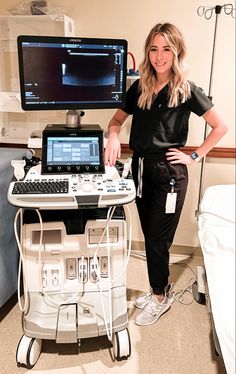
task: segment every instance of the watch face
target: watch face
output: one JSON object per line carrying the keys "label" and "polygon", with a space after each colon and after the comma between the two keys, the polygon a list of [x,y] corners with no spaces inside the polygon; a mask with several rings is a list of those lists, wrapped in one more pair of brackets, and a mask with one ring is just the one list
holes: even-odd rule
{"label": "watch face", "polygon": [[194,161],[195,160],[199,158],[198,154],[196,152],[192,152],[191,157]]}

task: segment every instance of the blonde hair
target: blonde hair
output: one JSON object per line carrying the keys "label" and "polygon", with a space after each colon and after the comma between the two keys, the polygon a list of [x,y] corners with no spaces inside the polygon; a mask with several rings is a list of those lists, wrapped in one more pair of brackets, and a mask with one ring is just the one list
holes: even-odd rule
{"label": "blonde hair", "polygon": [[181,103],[185,102],[190,96],[190,85],[186,78],[186,70],[184,62],[186,54],[186,49],[182,34],[175,26],[169,23],[160,24],[160,23],[153,27],[148,36],[145,43],[145,57],[139,68],[140,78],[139,89],[140,87],[141,94],[138,101],[138,106],[143,109],[150,109],[153,101],[154,94],[154,90],[156,86],[156,72],[150,62],[149,55],[150,49],[153,43],[154,37],[158,34],[163,35],[174,54],[174,58],[172,68],[169,84],[169,95],[168,106],[173,107],[177,106]]}

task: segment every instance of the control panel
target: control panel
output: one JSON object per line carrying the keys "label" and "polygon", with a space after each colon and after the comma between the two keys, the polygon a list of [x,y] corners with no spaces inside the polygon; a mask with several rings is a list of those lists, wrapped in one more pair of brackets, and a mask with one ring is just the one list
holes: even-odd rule
{"label": "control panel", "polygon": [[129,203],[135,199],[135,186],[132,178],[126,178],[121,176],[115,167],[106,167],[105,174],[75,174],[67,175],[63,174],[51,175],[42,175],[40,164],[31,168],[23,180],[15,181],[10,183],[8,191],[8,199],[11,204],[15,206],[43,209],[74,209],[90,207],[95,208],[106,207],[118,205],[123,205]]}

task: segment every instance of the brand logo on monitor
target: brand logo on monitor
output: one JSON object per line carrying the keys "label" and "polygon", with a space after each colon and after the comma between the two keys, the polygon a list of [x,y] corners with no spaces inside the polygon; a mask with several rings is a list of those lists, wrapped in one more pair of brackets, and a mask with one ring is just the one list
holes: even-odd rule
{"label": "brand logo on monitor", "polygon": [[80,42],[83,40],[76,38],[78,39],[75,38],[69,39],[70,41],[71,42]]}

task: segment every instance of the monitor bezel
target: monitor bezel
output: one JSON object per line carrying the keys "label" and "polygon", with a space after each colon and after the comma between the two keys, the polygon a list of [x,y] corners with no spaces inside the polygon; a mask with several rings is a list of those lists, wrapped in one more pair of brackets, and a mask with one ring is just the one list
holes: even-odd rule
{"label": "monitor bezel", "polygon": [[[125,39],[101,38],[68,37],[60,36],[43,36],[25,35],[21,35],[17,37],[18,62],[20,87],[21,105],[23,110],[27,111],[50,110],[72,110],[95,109],[111,109],[122,108],[125,102],[126,90],[127,64],[127,52],[128,44]],[[26,100],[24,78],[23,49],[23,44],[28,42],[45,43],[55,43],[74,44],[78,43],[85,44],[91,44],[104,45],[102,44],[120,45],[124,48],[123,65],[122,100],[118,102],[94,102],[96,101],[86,102],[80,101],[76,103],[36,103],[38,104],[27,103]]]}

